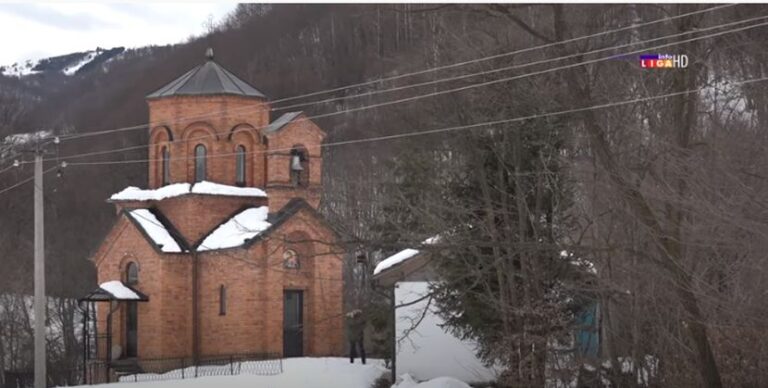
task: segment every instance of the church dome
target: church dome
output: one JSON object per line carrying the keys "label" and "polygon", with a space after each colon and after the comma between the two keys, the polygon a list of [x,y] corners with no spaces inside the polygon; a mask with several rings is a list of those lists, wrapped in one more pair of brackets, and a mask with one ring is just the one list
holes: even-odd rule
{"label": "church dome", "polygon": [[221,66],[213,60],[213,50],[209,48],[206,53],[207,58],[206,62],[196,67],[147,96],[148,99],[152,99],[176,96],[230,95],[258,98],[266,98],[265,95]]}

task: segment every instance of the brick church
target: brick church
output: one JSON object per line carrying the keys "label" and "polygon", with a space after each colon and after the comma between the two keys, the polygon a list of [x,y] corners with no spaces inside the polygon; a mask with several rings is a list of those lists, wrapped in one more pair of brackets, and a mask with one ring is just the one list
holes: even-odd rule
{"label": "brick church", "polygon": [[270,103],[263,94],[215,62],[210,48],[205,62],[147,96],[149,115],[148,189],[128,187],[108,199],[116,206],[117,220],[93,257],[100,286],[89,300],[112,302],[97,307],[98,357],[114,360],[127,359],[189,358],[231,354],[268,353],[286,357],[338,355],[343,352],[342,257],[336,233],[316,210],[320,201],[323,130],[299,112],[285,113],[270,122]]}

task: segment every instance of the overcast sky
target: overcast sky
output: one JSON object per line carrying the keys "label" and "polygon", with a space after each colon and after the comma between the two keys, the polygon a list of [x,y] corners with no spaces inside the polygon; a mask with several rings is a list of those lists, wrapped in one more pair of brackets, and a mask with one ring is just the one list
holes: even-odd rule
{"label": "overcast sky", "polygon": [[212,16],[214,21],[219,21],[237,5],[233,2],[188,2],[184,3],[168,2],[53,2],[49,3],[0,3],[0,65],[8,65],[28,59],[35,59],[94,49],[98,47],[109,48],[117,46],[138,47],[153,44],[163,44],[180,42],[193,35],[204,33],[206,21]]}

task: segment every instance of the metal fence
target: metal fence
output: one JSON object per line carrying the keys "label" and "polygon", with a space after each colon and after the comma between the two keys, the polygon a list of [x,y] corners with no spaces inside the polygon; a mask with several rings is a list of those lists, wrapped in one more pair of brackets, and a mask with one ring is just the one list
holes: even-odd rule
{"label": "metal fence", "polygon": [[112,371],[119,382],[157,381],[164,380],[185,379],[208,376],[219,376],[244,374],[265,375],[276,375],[283,372],[282,359],[279,354],[243,354],[202,357],[197,361],[187,358],[140,360],[136,363],[137,368],[133,370],[114,365]]}
{"label": "metal fence", "polygon": [[[57,387],[91,384],[100,384],[110,382],[132,382],[189,379],[199,377],[247,374],[260,375],[275,375],[283,373],[283,365],[281,355],[273,353],[242,354],[209,356],[199,358],[197,362],[190,358],[180,358],[125,360],[115,360],[108,369],[106,362],[102,360],[90,360],[85,370],[81,367],[75,368],[64,368],[48,367],[48,386]],[[3,388],[33,388],[34,371],[5,371]]]}

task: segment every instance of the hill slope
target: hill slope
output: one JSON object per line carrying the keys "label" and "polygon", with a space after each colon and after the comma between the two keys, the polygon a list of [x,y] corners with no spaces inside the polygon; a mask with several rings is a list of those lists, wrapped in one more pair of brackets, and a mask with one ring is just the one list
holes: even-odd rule
{"label": "hill slope", "polygon": [[[42,61],[27,69],[39,73],[23,77],[0,77],[0,98],[7,101],[4,107],[14,119],[0,122],[0,138],[16,133],[27,133],[48,130],[58,133],[83,133],[144,123],[147,119],[145,95],[205,60],[205,48],[214,47],[218,62],[274,99],[355,83],[388,74],[395,68],[400,72],[422,67],[441,58],[435,55],[435,38],[441,36],[428,28],[434,21],[434,14],[411,15],[381,6],[325,5],[280,5],[257,9],[241,6],[233,17],[207,36],[177,45],[148,47],[132,50],[114,49],[72,54]],[[87,260],[115,220],[112,206],[104,202],[109,195],[129,185],[144,186],[146,182],[146,163],[68,167],[59,179],[53,174],[46,177],[46,215],[49,286],[55,292],[77,295],[94,286],[93,267]],[[0,211],[7,215],[0,222],[0,250],[12,271],[4,272],[0,281],[6,288],[30,290],[29,282],[17,280],[31,278],[31,209],[29,186],[23,186],[6,194],[0,204]],[[424,105],[413,103],[387,109],[380,109],[319,120],[319,124],[334,138],[349,138],[401,129],[410,112],[424,113]],[[65,142],[51,150],[52,157],[146,144],[146,130],[135,130]],[[137,149],[130,152],[68,160],[95,162],[146,158],[146,149]],[[29,165],[0,176],[0,187],[6,187],[29,176],[33,171]],[[346,109],[350,103],[338,101],[299,107],[312,114]],[[346,156],[334,151],[328,155],[325,168],[333,172]],[[315,100],[358,93],[366,89],[359,88],[318,96]],[[369,156],[364,146],[346,149]],[[108,71],[91,71],[108,61]],[[352,104],[371,103],[357,98]],[[326,173],[326,185],[335,178]],[[346,167],[351,174],[355,167]]]}

